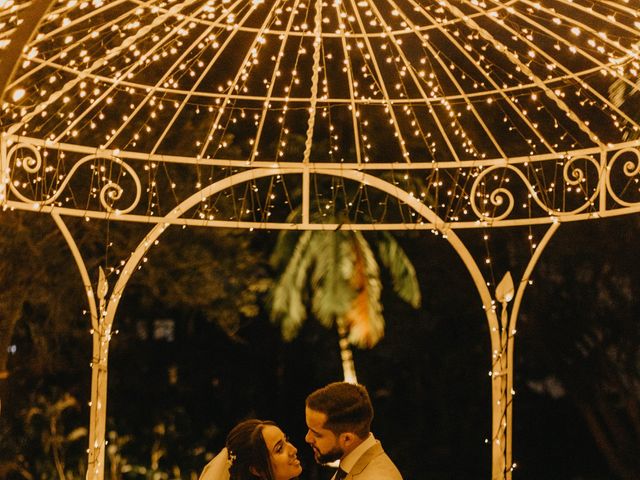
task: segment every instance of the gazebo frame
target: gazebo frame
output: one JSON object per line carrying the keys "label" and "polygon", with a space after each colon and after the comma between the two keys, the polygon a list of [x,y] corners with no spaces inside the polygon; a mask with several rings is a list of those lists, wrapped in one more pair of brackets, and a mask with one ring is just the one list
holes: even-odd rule
{"label": "gazebo frame", "polygon": [[[143,154],[111,149],[97,150],[93,148],[26,137],[4,132],[0,140],[0,157],[1,165],[0,202],[4,209],[31,211],[51,216],[67,242],[83,281],[90,310],[93,340],[88,479],[101,480],[104,476],[108,359],[109,343],[118,306],[129,280],[147,252],[168,227],[174,225],[245,228],[331,230],[336,228],[366,230],[414,230],[437,231],[453,247],[468,270],[479,294],[488,324],[491,344],[492,424],[492,480],[511,479],[513,467],[512,442],[514,379],[513,352],[519,309],[531,275],[545,248],[562,223],[632,214],[640,212],[640,202],[622,200],[612,185],[611,175],[625,158],[624,173],[629,179],[640,172],[640,140],[568,152],[564,176],[565,182],[577,184],[587,174],[574,163],[580,160],[592,166],[597,173],[596,186],[586,202],[569,211],[560,211],[544,204],[527,178],[518,173],[518,164],[557,161],[560,157],[552,154],[505,159],[501,158],[469,162],[361,164],[293,163],[253,162],[250,166],[238,161],[238,173],[203,187],[162,216],[145,216],[132,213],[140,199],[140,181],[132,165],[139,161],[168,162],[187,165],[206,164],[208,160]],[[503,206],[503,213],[490,217],[479,208],[474,208],[477,217],[471,221],[449,222],[441,218],[421,200],[398,186],[374,174],[377,170],[397,171],[474,168],[485,167],[475,184],[497,169],[510,170],[521,178],[525,187],[542,212],[539,217],[511,218],[514,202],[512,194],[504,188],[495,189],[490,198],[494,206]],[[117,188],[113,182],[101,194],[102,210],[65,208],[55,204],[54,199],[31,199],[12,184],[11,174],[18,164],[29,173],[37,172],[42,164],[39,154],[43,148],[83,156],[77,164],[97,158],[116,164],[127,170],[135,183],[136,197],[128,208],[115,211],[108,202],[108,190]],[[200,202],[228,188],[258,179],[277,176],[298,176],[302,189],[302,220],[296,223],[254,222],[186,218],[183,214]],[[412,209],[423,221],[417,223],[347,224],[320,224],[312,221],[310,211],[312,196],[309,179],[313,176],[325,176],[345,179],[385,193]],[[111,288],[101,269],[96,289],[78,247],[65,221],[65,217],[85,217],[114,221],[147,222],[151,228],[124,265],[116,283]],[[491,292],[479,264],[457,234],[458,230],[520,226],[545,225],[546,232],[535,248],[521,277],[514,280],[507,271],[495,291]],[[21,13],[23,21],[11,36],[11,44],[3,53],[3,61],[0,65],[0,91],[4,95],[24,47],[37,29],[52,0],[34,0]]]}

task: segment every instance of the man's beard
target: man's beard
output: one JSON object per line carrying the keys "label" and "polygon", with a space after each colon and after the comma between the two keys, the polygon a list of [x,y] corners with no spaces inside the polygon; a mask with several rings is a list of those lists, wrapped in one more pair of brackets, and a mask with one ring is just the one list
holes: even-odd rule
{"label": "man's beard", "polygon": [[344,450],[338,446],[337,446],[327,452],[322,453],[318,450],[314,450],[315,460],[320,464],[325,464],[333,462],[341,459],[344,454]]}

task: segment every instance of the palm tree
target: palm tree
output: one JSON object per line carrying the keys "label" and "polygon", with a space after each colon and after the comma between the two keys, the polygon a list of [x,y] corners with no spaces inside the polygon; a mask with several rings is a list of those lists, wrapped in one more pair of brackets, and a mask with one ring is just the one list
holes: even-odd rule
{"label": "palm tree", "polygon": [[[339,229],[335,231],[281,231],[271,259],[272,266],[281,272],[272,288],[270,305],[272,321],[280,325],[283,338],[288,342],[296,336],[307,317],[309,299],[311,313],[326,328],[337,327],[344,377],[345,381],[357,382],[350,344],[364,349],[373,347],[384,335],[384,321],[380,299],[382,287],[379,265],[370,245],[361,232]],[[421,301],[420,290],[413,265],[393,236],[386,232],[380,232],[375,243],[379,259],[389,271],[393,287],[398,296],[415,308],[419,308]]]}

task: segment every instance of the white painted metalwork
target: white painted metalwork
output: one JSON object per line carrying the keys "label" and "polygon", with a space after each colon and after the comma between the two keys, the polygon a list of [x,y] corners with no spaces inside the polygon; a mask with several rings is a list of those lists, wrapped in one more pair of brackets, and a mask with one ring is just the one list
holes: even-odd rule
{"label": "white painted metalwork", "polygon": [[[513,466],[511,447],[514,336],[518,311],[529,278],[546,245],[562,223],[636,213],[640,210],[640,124],[631,106],[611,99],[614,86],[630,95],[638,90],[640,66],[640,6],[639,1],[529,0],[316,0],[310,3],[299,0],[71,0],[0,0],[0,158],[1,164],[0,203],[6,208],[52,214],[70,247],[88,293],[94,336],[93,381],[88,478],[103,478],[108,342],[118,303],[134,269],[163,231],[171,225],[284,229],[428,230],[441,234],[454,247],[469,270],[481,298],[489,326],[492,350],[492,479],[510,479]],[[82,258],[63,220],[65,216],[148,223],[152,228],[123,267],[111,291],[102,275],[94,293]],[[509,274],[493,296],[478,264],[456,233],[461,230],[548,224],[548,230],[533,252],[522,278],[511,287]],[[317,221],[324,209],[350,220],[339,225]],[[288,215],[298,208],[301,216],[291,222]]]}

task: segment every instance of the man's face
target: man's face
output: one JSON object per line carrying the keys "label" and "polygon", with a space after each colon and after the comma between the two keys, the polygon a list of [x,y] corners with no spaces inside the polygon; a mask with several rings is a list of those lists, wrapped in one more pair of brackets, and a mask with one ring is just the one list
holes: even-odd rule
{"label": "man's face", "polygon": [[313,448],[315,459],[318,463],[323,464],[332,462],[341,459],[344,455],[344,450],[339,440],[339,437],[329,430],[323,427],[327,419],[327,415],[323,413],[311,409],[307,407],[305,411],[306,421],[308,431],[305,437],[305,441]]}

